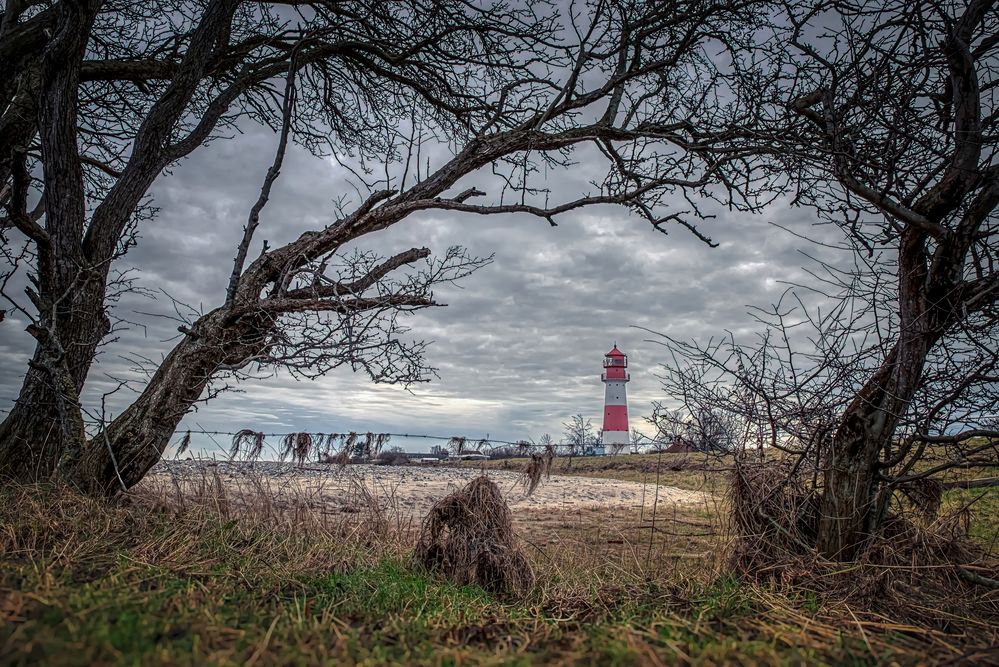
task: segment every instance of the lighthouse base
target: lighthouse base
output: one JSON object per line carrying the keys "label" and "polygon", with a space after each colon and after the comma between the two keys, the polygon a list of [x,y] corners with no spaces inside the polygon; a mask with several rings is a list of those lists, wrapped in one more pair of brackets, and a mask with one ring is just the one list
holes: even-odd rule
{"label": "lighthouse base", "polygon": [[615,444],[629,444],[630,440],[629,433],[628,431],[603,431],[602,436],[602,442],[604,445]]}

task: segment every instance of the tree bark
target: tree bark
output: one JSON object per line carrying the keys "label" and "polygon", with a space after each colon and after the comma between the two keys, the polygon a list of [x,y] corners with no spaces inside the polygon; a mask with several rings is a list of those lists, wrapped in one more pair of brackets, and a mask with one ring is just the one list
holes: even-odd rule
{"label": "tree bark", "polygon": [[59,427],[60,408],[68,401],[76,402],[94,357],[97,345],[110,329],[103,302],[108,266],[91,267],[81,250],[86,211],[83,177],[77,143],[77,94],[80,68],[90,30],[102,2],[95,0],[78,3],[61,3],[57,6],[51,41],[42,56],[39,68],[39,98],[36,107],[45,184],[46,239],[38,243],[38,291],[29,293],[38,311],[38,322],[33,326],[38,342],[15,407],[0,426],[0,476],[21,481],[48,479],[65,447],[64,435],[67,431]]}
{"label": "tree bark", "polygon": [[885,363],[851,403],[842,416],[825,461],[823,491],[819,507],[820,513],[816,543],[818,551],[828,558],[839,560],[853,560],[868,537],[877,518],[877,509],[879,458],[885,443],[894,433],[899,402],[893,393],[894,377],[899,364],[893,358]]}
{"label": "tree bark", "polygon": [[228,309],[220,308],[202,317],[165,359],[138,398],[103,430],[90,440],[80,457],[60,465],[59,478],[86,493],[97,495],[112,495],[136,485],[160,459],[181,419],[201,397],[211,378],[224,366],[239,366],[265,349],[273,326],[273,320],[261,314],[245,316],[234,321]]}
{"label": "tree bark", "polygon": [[156,175],[175,157],[170,153],[169,134],[190,100],[218,42],[227,38],[229,24],[238,0],[217,0],[210,4],[170,88],[156,103],[136,141],[136,148],[122,176],[93,213],[90,226],[86,225],[87,208],[77,136],[77,99],[82,63],[90,30],[102,1],[57,4],[52,38],[41,59],[36,121],[43,155],[46,240],[38,242],[38,286],[31,299],[38,311],[38,323],[48,342],[40,339],[15,406],[0,426],[0,477],[26,482],[49,479],[59,465],[75,471],[78,459],[90,457],[83,442],[65,442],[65,430],[57,426],[66,397],[55,386],[66,381],[53,382],[53,364],[68,372],[76,401],[95,357],[97,346],[110,330],[105,301],[109,271],[127,222]]}

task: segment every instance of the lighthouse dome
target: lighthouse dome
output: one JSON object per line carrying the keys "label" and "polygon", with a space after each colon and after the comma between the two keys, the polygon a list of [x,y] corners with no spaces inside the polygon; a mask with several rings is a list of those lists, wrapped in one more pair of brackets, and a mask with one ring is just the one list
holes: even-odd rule
{"label": "lighthouse dome", "polygon": [[[626,355],[620,351],[615,343],[613,349],[605,355],[603,362],[604,368],[618,368],[622,369],[627,367],[628,363]],[[621,375],[614,379],[618,379],[625,377]]]}

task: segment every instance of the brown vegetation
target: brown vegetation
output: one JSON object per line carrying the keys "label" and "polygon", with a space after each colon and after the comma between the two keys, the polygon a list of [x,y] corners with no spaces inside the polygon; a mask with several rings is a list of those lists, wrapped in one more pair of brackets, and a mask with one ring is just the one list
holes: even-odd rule
{"label": "brown vegetation", "polygon": [[944,633],[959,624],[968,633],[991,633],[999,623],[999,583],[984,575],[994,571],[994,557],[968,536],[969,517],[966,508],[938,515],[941,488],[935,484],[917,497],[920,502],[897,506],[882,520],[882,528],[869,542],[854,566],[847,568],[816,553],[813,546],[821,514],[819,495],[809,481],[817,473],[789,460],[737,464],[733,475],[728,499],[731,512],[733,569],[742,577],[757,581],[771,581],[815,591],[851,606],[878,614],[896,624],[907,624]]}
{"label": "brown vegetation", "polygon": [[526,592],[534,581],[534,574],[514,534],[511,513],[497,485],[486,476],[480,476],[460,490],[438,501],[425,519],[414,552],[415,561],[433,572],[438,572],[461,585],[476,584],[491,592],[502,593]]}
{"label": "brown vegetation", "polygon": [[[948,600],[933,586],[922,592],[910,587],[933,574],[926,564],[837,566],[800,557],[781,568],[733,577],[724,505],[661,512],[653,525],[650,514],[626,508],[523,511],[512,517],[514,533],[531,547],[524,555],[535,574],[534,586],[519,596],[490,596],[476,586],[458,587],[411,564],[419,528],[373,500],[373,492],[358,484],[342,492],[335,502],[316,492],[281,493],[280,482],[248,469],[238,487],[222,483],[209,468],[172,486],[143,484],[116,503],[90,499],[63,490],[10,486],[0,491],[0,661],[11,664],[234,663],[440,664],[492,664],[522,660],[538,664],[618,663],[793,664],[988,662],[998,640],[993,590],[954,581],[964,599]],[[887,586],[889,597],[882,604],[871,585]]]}

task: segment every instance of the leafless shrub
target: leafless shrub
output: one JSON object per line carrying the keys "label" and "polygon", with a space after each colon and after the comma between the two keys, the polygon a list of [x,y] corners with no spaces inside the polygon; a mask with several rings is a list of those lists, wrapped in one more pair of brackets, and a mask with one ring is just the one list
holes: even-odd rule
{"label": "leafless shrub", "polygon": [[895,505],[868,540],[855,565],[849,568],[819,555],[813,547],[820,519],[820,497],[811,480],[814,473],[799,459],[778,459],[765,462],[737,461],[729,493],[733,534],[733,567],[742,578],[774,582],[817,593],[829,599],[841,600],[853,608],[865,609],[920,626],[946,628],[946,614],[987,624],[999,618],[999,602],[992,596],[976,594],[972,587],[994,587],[995,580],[977,573],[988,560],[967,534],[968,518],[966,510],[938,516],[940,490],[931,484],[910,487],[909,493],[915,507]]}
{"label": "leafless shrub", "polygon": [[495,593],[510,593],[525,592],[534,582],[533,570],[518,544],[513,530],[511,513],[496,484],[483,475],[474,479],[464,488],[438,501],[425,518],[414,553],[414,560],[428,570],[439,573],[461,585],[476,584]]}
{"label": "leafless shrub", "polygon": [[564,451],[567,456],[567,467],[571,467],[573,457],[581,453],[585,453],[588,448],[600,444],[600,439],[594,431],[591,420],[584,418],[581,414],[573,415],[569,422],[563,423],[563,437]]}

